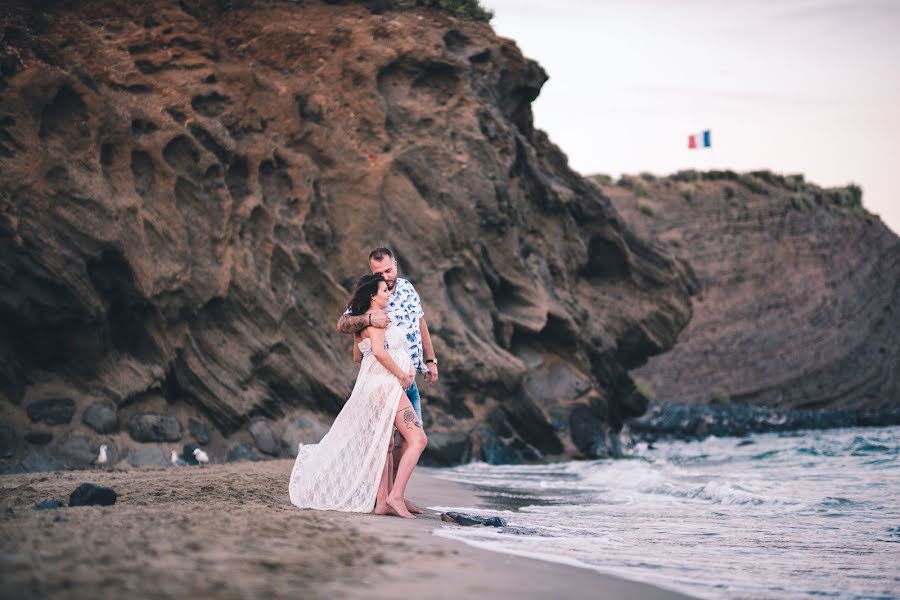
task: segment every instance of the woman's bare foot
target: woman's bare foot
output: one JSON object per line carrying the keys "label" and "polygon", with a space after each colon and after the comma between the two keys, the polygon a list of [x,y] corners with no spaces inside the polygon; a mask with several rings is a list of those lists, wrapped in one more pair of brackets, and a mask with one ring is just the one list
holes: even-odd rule
{"label": "woman's bare foot", "polygon": [[410,512],[416,514],[423,514],[424,511],[407,499],[404,498],[405,505]]}
{"label": "woman's bare foot", "polygon": [[373,514],[380,515],[384,515],[397,516],[397,515],[393,508],[385,503],[380,505],[376,503],[375,510],[374,508]]}
{"label": "woman's bare foot", "polygon": [[400,517],[410,519],[415,519],[416,517],[407,510],[404,500],[402,498],[398,499],[387,496],[385,503]]}

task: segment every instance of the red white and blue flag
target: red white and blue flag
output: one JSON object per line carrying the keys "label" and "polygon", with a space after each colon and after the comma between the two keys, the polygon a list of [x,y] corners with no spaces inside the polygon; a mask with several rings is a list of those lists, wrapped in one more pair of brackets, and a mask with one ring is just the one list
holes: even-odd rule
{"label": "red white and blue flag", "polygon": [[710,130],[704,130],[703,132],[696,134],[689,135],[688,142],[688,149],[694,149],[707,148],[711,147],[711,134]]}

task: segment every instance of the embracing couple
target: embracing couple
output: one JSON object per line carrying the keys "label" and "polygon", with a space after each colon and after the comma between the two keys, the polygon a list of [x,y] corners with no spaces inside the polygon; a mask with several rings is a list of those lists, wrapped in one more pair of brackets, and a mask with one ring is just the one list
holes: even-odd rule
{"label": "embracing couple", "polygon": [[[409,281],[398,277],[397,261],[390,249],[380,246],[371,251],[368,261],[372,274],[360,278],[337,325],[338,332],[354,334],[354,360],[361,363],[352,393],[327,433],[318,444],[300,445],[289,483],[290,502],[301,508],[375,513],[410,518],[423,511],[405,498],[406,485],[427,442],[422,426],[420,398],[415,379],[416,372],[423,372],[431,385],[438,381],[437,363],[418,294]],[[394,428],[400,433],[400,441],[394,445]]]}

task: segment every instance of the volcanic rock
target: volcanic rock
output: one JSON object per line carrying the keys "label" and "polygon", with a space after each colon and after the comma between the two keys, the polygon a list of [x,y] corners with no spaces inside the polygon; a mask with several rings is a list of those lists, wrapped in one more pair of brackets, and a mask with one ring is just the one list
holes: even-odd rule
{"label": "volcanic rock", "polygon": [[98,433],[112,433],[118,430],[118,421],[117,408],[113,403],[106,401],[92,403],[85,411],[82,417],[82,421]]}
{"label": "volcanic rock", "polygon": [[34,402],[28,405],[27,409],[27,413],[30,419],[35,422],[43,422],[50,425],[65,424],[70,422],[75,410],[75,404],[73,400],[69,398],[53,398]]}
{"label": "volcanic rock", "polygon": [[129,434],[135,441],[144,442],[168,442],[179,441],[182,436],[182,429],[178,420],[173,417],[165,415],[148,413],[135,415],[129,420],[128,427]]}
{"label": "volcanic rock", "polygon": [[[585,387],[605,401],[604,427],[614,431],[645,406],[627,372],[672,345],[690,317],[691,275],[667,249],[632,232],[601,192],[568,167],[565,155],[532,122],[531,106],[548,75],[484,23],[460,21],[439,10],[389,10],[375,15],[360,3],[88,0],[76,3],[15,3],[0,50],[13,67],[4,71],[0,96],[0,392],[13,408],[50,384],[78,389],[80,409],[98,398],[142,413],[144,398],[161,395],[183,415],[201,417],[227,438],[259,416],[276,421],[314,412],[330,423],[350,394],[355,376],[350,339],[333,328],[373,246],[389,243],[421,296],[442,372],[439,385],[426,389],[423,410],[428,431],[470,434],[471,458],[501,461],[579,455],[563,415]],[[136,441],[178,440],[181,426],[155,430],[141,417],[132,417],[127,428]],[[565,373],[559,385],[523,384],[535,356]],[[487,414],[502,414],[513,434],[501,438],[484,431]]]}

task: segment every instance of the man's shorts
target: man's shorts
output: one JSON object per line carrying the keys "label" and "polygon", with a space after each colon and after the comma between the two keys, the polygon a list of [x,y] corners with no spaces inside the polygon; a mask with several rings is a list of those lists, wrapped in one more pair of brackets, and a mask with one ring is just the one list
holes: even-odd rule
{"label": "man's shorts", "polygon": [[421,405],[420,395],[415,380],[412,385],[406,390],[406,394],[411,404],[417,415],[418,419],[420,423],[422,422],[421,409],[420,405]]}

